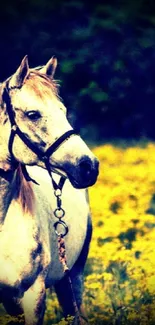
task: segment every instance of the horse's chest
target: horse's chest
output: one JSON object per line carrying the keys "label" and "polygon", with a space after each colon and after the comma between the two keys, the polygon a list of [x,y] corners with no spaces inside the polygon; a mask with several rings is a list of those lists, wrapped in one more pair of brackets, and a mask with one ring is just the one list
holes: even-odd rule
{"label": "horse's chest", "polygon": [[4,224],[0,233],[0,266],[1,264],[0,273],[0,282],[9,286],[14,287],[17,283],[21,282],[28,277],[30,279],[40,266],[40,254],[38,254],[38,250],[41,249],[41,245],[39,242],[39,235],[38,230],[35,223],[33,219],[27,216],[27,218],[16,211],[16,214],[8,213]]}

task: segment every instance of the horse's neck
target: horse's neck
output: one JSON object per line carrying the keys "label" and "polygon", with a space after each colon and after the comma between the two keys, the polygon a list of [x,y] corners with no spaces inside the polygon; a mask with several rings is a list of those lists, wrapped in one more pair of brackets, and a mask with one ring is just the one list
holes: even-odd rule
{"label": "horse's neck", "polygon": [[5,217],[7,213],[8,208],[11,201],[12,195],[12,186],[13,186],[11,181],[0,176],[0,224],[3,224]]}

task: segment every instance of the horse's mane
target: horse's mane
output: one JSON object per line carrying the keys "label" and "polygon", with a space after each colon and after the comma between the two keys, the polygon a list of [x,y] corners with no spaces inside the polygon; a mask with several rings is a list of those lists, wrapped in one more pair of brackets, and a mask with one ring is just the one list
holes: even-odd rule
{"label": "horse's mane", "polygon": [[22,170],[20,163],[16,171],[14,179],[14,187],[13,185],[14,191],[14,198],[20,203],[22,208],[24,212],[28,212],[31,214],[33,214],[34,210],[35,197],[31,182],[28,182],[25,178],[22,171]]}
{"label": "horse's mane", "polygon": [[[55,96],[59,97],[58,91],[59,85],[57,81],[48,77],[47,75],[40,72],[36,70],[30,70],[30,71],[27,77],[26,78],[25,82],[29,88],[30,87],[36,94],[37,95],[42,98],[43,97],[47,94],[50,94],[51,96],[51,91]],[[37,82],[37,88],[36,85],[36,80]]]}

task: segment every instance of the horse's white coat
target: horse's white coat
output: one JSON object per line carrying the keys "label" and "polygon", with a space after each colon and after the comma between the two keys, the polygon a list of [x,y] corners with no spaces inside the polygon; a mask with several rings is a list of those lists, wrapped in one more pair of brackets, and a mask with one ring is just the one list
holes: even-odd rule
{"label": "horse's white coat", "polygon": [[[29,174],[41,185],[32,184],[34,195],[34,211],[31,209],[24,210],[19,197],[14,198],[14,174],[16,174],[13,166],[8,148],[8,142],[11,130],[10,122],[6,110],[5,104],[1,100],[0,123],[0,168],[6,171],[12,170],[12,182],[0,176],[0,298],[9,312],[20,309],[25,315],[25,324],[30,325],[41,324],[44,312],[45,286],[49,287],[59,280],[63,277],[63,270],[58,257],[57,237],[55,233],[53,225],[57,220],[54,215],[54,211],[56,207],[56,200],[50,178],[46,170],[43,170],[44,164],[31,149],[27,147],[21,139],[16,134],[13,144],[13,153],[16,160],[23,164],[40,166],[38,167],[28,167]],[[9,82],[9,86],[13,87],[9,93],[11,100],[12,106],[15,112],[17,124],[24,133],[44,152],[49,148],[52,143],[64,133],[72,128],[71,127],[65,116],[65,108],[57,96],[52,87],[52,82],[44,76],[30,72],[29,71],[27,58],[25,58],[17,71],[12,77]],[[69,268],[73,266],[81,252],[86,237],[89,209],[84,190],[75,189],[67,179],[63,189],[62,198],[62,206],[65,211],[65,215],[64,219],[69,228],[69,232],[65,238],[67,260]],[[95,158],[81,138],[75,135],[64,142],[50,158],[50,163],[56,168],[64,168],[65,173],[72,176],[78,183],[80,188],[89,186],[88,179],[84,180],[79,165],[80,158],[87,156],[95,167]],[[25,112],[35,111],[40,113],[40,118],[34,121],[30,120]],[[49,61],[44,70],[47,75],[50,71],[53,77],[53,72],[51,68],[52,64],[56,67],[55,61]],[[5,86],[5,82],[1,86],[1,95]],[[59,176],[55,175],[57,181]]]}

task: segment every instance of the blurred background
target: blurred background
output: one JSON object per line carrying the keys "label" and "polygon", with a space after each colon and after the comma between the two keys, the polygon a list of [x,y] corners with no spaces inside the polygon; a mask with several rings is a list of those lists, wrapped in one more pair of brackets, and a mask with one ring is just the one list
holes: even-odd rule
{"label": "blurred background", "polygon": [[6,0],[1,4],[0,17],[1,44],[0,59],[0,80],[2,81],[13,73],[24,56],[28,54],[31,68],[44,63],[53,55],[57,56],[59,64],[56,75],[61,85],[60,93],[68,109],[69,117],[74,125],[79,129],[84,138],[94,142],[100,142],[104,139],[124,138],[126,139],[155,138],[154,124],[155,110],[155,2],[151,0],[122,1],[118,0],[97,0],[92,2],[79,0]]}
{"label": "blurred background", "polygon": [[[84,278],[84,302],[90,325],[155,325],[155,319],[155,176],[155,73],[155,2],[151,0],[103,0],[85,1],[79,0],[6,0],[1,4],[0,13],[0,80],[3,81],[13,73],[19,65],[23,57],[28,53],[30,68],[44,64],[54,55],[58,58],[58,66],[55,77],[60,81],[60,94],[68,110],[68,116],[71,122],[79,131],[83,137],[92,147],[94,152],[100,161],[100,174],[97,184],[89,189],[90,201],[94,230]],[[58,324],[66,324],[61,320],[62,312],[54,294],[49,293],[45,317],[45,325]],[[17,320],[5,318],[0,308],[0,323],[4,325],[9,324],[17,324]]]}

